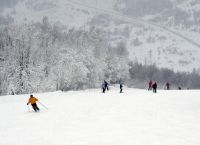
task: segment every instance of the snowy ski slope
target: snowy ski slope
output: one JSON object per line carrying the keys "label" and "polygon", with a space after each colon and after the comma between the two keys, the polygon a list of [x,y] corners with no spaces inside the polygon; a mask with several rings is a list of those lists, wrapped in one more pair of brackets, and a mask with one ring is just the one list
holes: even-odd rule
{"label": "snowy ski slope", "polygon": [[126,89],[125,93],[121,94],[119,93],[117,87],[106,94],[102,94],[100,90],[93,90],[70,92],[58,92],[39,94],[33,94],[50,109],[46,110],[40,105],[41,112],[39,113],[29,112],[26,105],[29,95],[7,96],[0,96],[0,112],[1,116],[0,125],[0,145],[199,145],[200,127],[200,91],[196,90],[174,91],[160,91],[156,94],[154,94],[145,90],[131,89]]}

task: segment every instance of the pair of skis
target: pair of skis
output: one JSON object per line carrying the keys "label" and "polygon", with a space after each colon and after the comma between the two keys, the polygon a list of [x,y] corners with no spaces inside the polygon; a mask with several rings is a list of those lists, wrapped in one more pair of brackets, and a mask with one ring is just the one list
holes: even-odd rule
{"label": "pair of skis", "polygon": [[[38,102],[42,107],[43,105],[43,109],[44,107],[47,111],[49,109],[42,103],[38,101]],[[31,112],[31,110],[29,106],[30,105],[27,105],[28,109],[28,112]]]}

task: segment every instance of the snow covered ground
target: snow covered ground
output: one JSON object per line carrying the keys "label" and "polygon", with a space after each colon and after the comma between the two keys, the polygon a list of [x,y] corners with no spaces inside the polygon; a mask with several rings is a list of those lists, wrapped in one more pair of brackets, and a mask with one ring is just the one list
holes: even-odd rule
{"label": "snow covered ground", "polygon": [[0,123],[0,145],[200,145],[200,91],[193,90],[179,91],[160,91],[156,94],[154,94],[145,90],[131,89],[126,89],[124,94],[120,94],[118,89],[115,88],[103,95],[100,90],[92,90],[72,92],[58,92],[39,94],[34,94],[41,102],[48,106],[49,110],[45,110],[40,104],[38,105],[41,109],[40,113],[29,112],[26,105],[29,95],[7,96],[0,96],[0,112],[1,116]]}

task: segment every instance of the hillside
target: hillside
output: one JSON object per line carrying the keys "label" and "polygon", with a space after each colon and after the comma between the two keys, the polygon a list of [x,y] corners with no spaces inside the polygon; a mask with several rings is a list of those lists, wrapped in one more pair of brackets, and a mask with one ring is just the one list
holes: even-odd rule
{"label": "hillside", "polygon": [[[68,26],[75,27],[79,27],[85,24],[87,24],[88,19],[92,18],[95,14],[95,10],[93,9],[89,9],[86,7],[81,6],[76,3],[80,1],[72,0],[56,0],[58,1],[50,0],[20,0],[14,6],[3,9],[3,11],[1,15],[5,17],[7,16],[12,17],[14,22],[17,23],[36,22],[41,21],[43,17],[48,17],[51,22],[59,22]],[[114,6],[113,1],[114,0],[107,1],[103,0],[98,3],[98,6],[103,6],[108,9]],[[96,6],[96,2],[93,0],[87,0],[83,2],[86,5],[90,5],[94,7]],[[106,2],[107,5],[102,5]]]}
{"label": "hillside", "polygon": [[[167,68],[177,71],[187,71],[191,72],[194,68],[199,69],[200,58],[198,57],[199,53],[199,47],[200,45],[188,37],[177,32],[155,24],[155,25],[147,21],[142,21],[139,19],[132,19],[129,17],[125,17],[121,20],[122,15],[118,15],[113,18],[109,16],[105,15],[101,15],[93,20],[91,24],[110,31],[110,40],[112,45],[114,45],[121,41],[125,43],[129,51],[129,59],[147,65],[156,64],[158,67]],[[194,33],[186,32],[192,35]]]}
{"label": "hillside", "polygon": [[157,144],[161,145],[175,145],[179,144],[184,145],[199,145],[200,126],[199,125],[200,114],[199,109],[199,91],[163,91],[159,90],[157,95],[145,90],[130,89],[126,88],[124,94],[119,94],[118,88],[112,88],[110,92],[103,94],[98,90],[91,90],[75,92],[56,92],[40,94],[34,94],[40,101],[48,107],[47,111],[39,104],[41,110],[39,113],[29,112],[26,105],[29,95],[9,96],[0,96],[0,112],[1,116],[0,131],[0,144],[5,145],[23,145],[27,144],[32,145],[56,145],[60,144],[65,145],[106,145],[110,144],[119,145],[147,145],[153,145]]}
{"label": "hillside", "polygon": [[146,65],[155,64],[159,67],[169,68],[178,71],[187,71],[191,72],[194,68],[198,70],[200,61],[199,57],[200,51],[200,46],[198,42],[200,38],[198,22],[199,2],[195,0],[185,1],[172,0],[162,1],[158,1],[155,6],[151,0],[147,2],[143,0],[140,1],[136,0],[133,1],[129,0],[125,1],[121,0],[104,1],[87,0],[83,2],[77,0],[70,1],[72,0],[60,0],[56,1],[50,0],[42,0],[38,1],[28,0],[20,1],[20,0],[13,5],[9,5],[2,10],[1,16],[2,20],[12,21],[15,23],[28,23],[41,21],[43,17],[48,17],[50,22],[55,23],[61,23],[70,27],[79,27],[83,26],[88,27],[94,26],[111,32],[110,40],[110,44],[114,46],[120,41],[124,41],[129,51],[129,59]]}
{"label": "hillside", "polygon": [[[154,31],[150,30],[146,33],[144,30],[140,30],[139,33],[141,32],[143,36],[139,36],[139,44],[144,44],[139,47],[140,55],[137,49],[133,50],[134,55],[135,55],[141,59],[141,53],[143,52],[147,54],[142,56],[144,62],[157,64],[158,66],[172,68],[175,70],[180,70],[187,71],[187,68],[192,72],[192,68],[199,68],[199,61],[198,56],[194,55],[199,54],[200,42],[199,44],[200,34],[199,23],[200,5],[200,1],[196,0],[147,0],[128,0],[124,1],[122,0],[118,0],[115,6],[116,10],[117,10],[126,15],[135,19],[141,20],[147,24],[152,24],[157,27]],[[150,44],[144,42],[147,37],[148,40],[148,36],[151,42]],[[140,50],[142,46],[142,51]]]}

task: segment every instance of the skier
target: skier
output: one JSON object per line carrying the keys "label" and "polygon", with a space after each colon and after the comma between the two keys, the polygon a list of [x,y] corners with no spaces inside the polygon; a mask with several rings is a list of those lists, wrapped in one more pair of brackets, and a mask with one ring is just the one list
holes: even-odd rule
{"label": "skier", "polygon": [[37,112],[41,109],[38,108],[36,101],[37,103],[38,99],[34,97],[32,96],[34,95],[30,95],[29,101],[28,101],[27,105],[31,104],[35,112]]}
{"label": "skier", "polygon": [[120,83],[120,93],[122,93],[123,89],[123,85],[124,84]]}
{"label": "skier", "polygon": [[109,91],[108,84],[108,82],[104,80],[105,90]]}
{"label": "skier", "polygon": [[157,93],[157,83],[155,81],[153,85],[152,84],[153,89],[153,93]]}
{"label": "skier", "polygon": [[105,87],[105,82],[103,82],[102,85],[102,89],[103,91],[101,92],[105,93],[106,88]]}
{"label": "skier", "polygon": [[153,83],[151,79],[149,82],[149,86],[148,90],[152,90],[152,83]]}
{"label": "skier", "polygon": [[166,84],[167,91],[168,90],[170,90],[170,85],[168,81]]}

